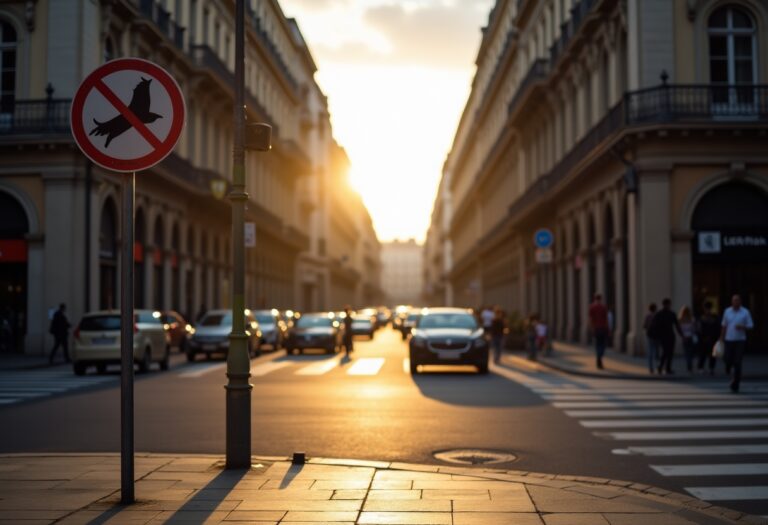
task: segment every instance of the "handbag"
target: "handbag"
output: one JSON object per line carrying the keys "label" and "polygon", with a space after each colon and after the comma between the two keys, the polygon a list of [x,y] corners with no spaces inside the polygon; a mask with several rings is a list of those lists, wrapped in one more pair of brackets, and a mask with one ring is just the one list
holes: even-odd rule
{"label": "handbag", "polygon": [[724,344],[722,341],[718,340],[714,345],[712,351],[712,357],[717,358],[721,358],[724,354]]}

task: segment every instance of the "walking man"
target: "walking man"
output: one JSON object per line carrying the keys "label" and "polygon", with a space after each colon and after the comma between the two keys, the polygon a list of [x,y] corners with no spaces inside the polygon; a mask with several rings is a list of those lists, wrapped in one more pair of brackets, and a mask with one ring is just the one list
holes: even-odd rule
{"label": "walking man", "polygon": [[343,342],[345,349],[345,354],[348,358],[353,350],[353,333],[352,329],[353,319],[353,315],[349,306],[346,306],[344,310],[345,316],[343,320],[344,328],[343,338]]}
{"label": "walking man", "polygon": [[62,348],[65,362],[69,363],[70,359],[68,353],[68,341],[70,324],[65,314],[66,308],[65,304],[61,303],[58,310],[54,314],[49,331],[54,336],[54,345],[49,356],[49,363],[53,363],[57,351],[60,345]]}
{"label": "walking man", "polygon": [[665,298],[662,302],[662,308],[653,317],[649,331],[649,335],[659,343],[662,350],[658,368],[658,373],[666,372],[668,374],[674,374],[672,368],[672,364],[676,339],[676,334],[683,336],[678,320],[677,316],[671,309],[671,299]]}
{"label": "walking man", "polygon": [[698,370],[703,373],[705,364],[708,362],[709,375],[714,375],[716,359],[713,355],[713,347],[719,338],[721,330],[720,322],[717,315],[712,310],[712,302],[706,300],[703,306],[703,313],[700,318],[698,323],[699,341],[699,349]]}
{"label": "walking man", "polygon": [[596,364],[598,369],[604,369],[602,359],[604,355],[606,347],[609,330],[609,325],[608,310],[603,302],[601,293],[595,293],[593,301],[589,308],[589,321],[590,327],[594,340],[596,355]]}
{"label": "walking man", "polygon": [[644,320],[643,328],[645,332],[649,373],[653,374],[655,370],[655,363],[658,351],[658,342],[650,336],[650,328],[652,320],[657,311],[657,307],[656,303],[650,303],[647,313]]}
{"label": "walking man", "polygon": [[725,349],[723,357],[727,373],[732,373],[730,386],[731,392],[738,393],[740,385],[743,355],[745,350],[747,335],[747,330],[751,330],[754,326],[750,311],[741,305],[741,297],[737,294],[732,297],[731,306],[725,310],[721,325],[720,341],[724,341]]}

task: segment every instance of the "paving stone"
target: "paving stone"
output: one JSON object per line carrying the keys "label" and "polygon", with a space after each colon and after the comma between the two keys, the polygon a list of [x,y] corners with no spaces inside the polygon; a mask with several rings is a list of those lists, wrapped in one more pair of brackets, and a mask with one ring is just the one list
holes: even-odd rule
{"label": "paving stone", "polygon": [[263,480],[263,485],[258,488],[265,489],[309,489],[313,487],[317,480],[311,479],[292,480],[272,479]]}
{"label": "paving stone", "polygon": [[386,469],[391,467],[391,462],[377,461],[357,460],[319,459],[310,459],[310,463],[346,466],[355,466],[370,467],[378,469]]}
{"label": "paving stone", "polygon": [[517,499],[484,501],[470,500],[453,500],[453,512],[487,512],[492,513],[501,512],[524,513],[531,513],[537,511],[529,498],[521,498]]}
{"label": "paving stone", "polygon": [[422,491],[422,499],[447,499],[456,501],[457,500],[490,500],[490,495],[488,490],[472,489],[444,490],[436,489],[426,489]]}
{"label": "paving stone", "polygon": [[422,494],[422,490],[372,490],[368,492],[368,500],[400,500],[407,499],[405,500],[421,499]]}
{"label": "paving stone", "polygon": [[575,492],[607,499],[612,499],[622,495],[622,493],[615,489],[612,489],[601,486],[581,485],[577,485],[564,489],[570,492]]}
{"label": "paving stone", "polygon": [[71,511],[43,510],[5,510],[0,515],[0,519],[8,521],[35,520],[54,520],[66,516]]}
{"label": "paving stone", "polygon": [[[177,500],[175,501],[163,501],[145,502],[139,501],[140,508],[149,510],[176,511],[180,510],[193,511],[230,511],[236,509],[242,501],[238,500],[215,501],[211,500]],[[96,508],[96,505],[92,505],[88,508]]]}
{"label": "paving stone", "polygon": [[634,512],[638,513],[661,512],[659,508],[649,505],[650,501],[637,497],[633,499],[623,496],[609,500],[597,497],[545,487],[529,486],[528,490],[538,512],[568,513],[589,512],[595,513],[618,512]]}
{"label": "paving stone", "polygon": [[453,525],[544,525],[537,513],[492,513],[474,512],[464,513],[460,512],[453,515]]}
{"label": "paving stone", "polygon": [[407,480],[411,481],[418,480],[442,480],[449,481],[453,479],[450,474],[445,474],[433,472],[411,472],[399,470],[380,470],[375,473],[374,480]]}
{"label": "paving stone", "polygon": [[411,489],[413,485],[413,480],[390,480],[374,479],[371,485],[371,489],[379,490],[388,489],[397,489],[404,490]]}
{"label": "paving stone", "polygon": [[604,516],[611,525],[696,525],[696,522],[690,521],[684,518],[670,514],[652,514],[620,513],[605,513]]}
{"label": "paving stone", "polygon": [[235,510],[227,515],[225,521],[237,521],[242,522],[246,521],[255,522],[260,522],[271,521],[278,522],[286,515],[286,511],[249,511]]}
{"label": "paving stone", "polygon": [[[413,489],[447,489],[451,490],[470,489],[478,489],[482,490],[499,489],[510,490],[514,488],[514,485],[508,482],[500,481],[488,481],[490,480],[476,481],[448,480],[414,480]],[[520,484],[519,489],[524,491],[524,486]]]}
{"label": "paving stone", "polygon": [[440,467],[435,465],[419,464],[413,464],[394,462],[390,464],[390,469],[399,470],[403,470],[423,472],[438,472]]}
{"label": "paving stone", "polygon": [[600,514],[590,513],[559,513],[557,514],[547,514],[543,515],[543,520],[546,525],[610,525],[608,521]]}
{"label": "paving stone", "polygon": [[371,483],[369,479],[344,479],[342,480],[317,480],[310,486],[314,490],[329,490],[352,489],[367,489]]}
{"label": "paving stone", "polygon": [[367,500],[364,505],[363,510],[366,511],[391,512],[451,512],[453,503],[449,500],[422,500]]}
{"label": "paving stone", "polygon": [[343,489],[334,491],[332,499],[345,499],[362,500],[366,498],[367,491],[363,489]]}
{"label": "paving stone", "polygon": [[432,512],[362,512],[358,520],[358,524],[363,525],[452,525],[452,517],[450,513]]}
{"label": "paving stone", "polygon": [[160,515],[162,511],[134,510],[125,509],[118,512],[112,513],[108,511],[92,511],[88,510],[75,513],[57,522],[57,524],[68,525],[96,523],[106,525],[136,525],[149,523],[153,519]]}
{"label": "paving stone", "polygon": [[273,510],[296,511],[348,511],[359,510],[362,505],[362,500],[289,500],[253,500],[243,501],[237,508],[238,511],[243,510]]}
{"label": "paving stone", "polygon": [[285,499],[300,500],[330,500],[333,494],[333,490],[296,490],[292,489],[284,490],[251,490],[229,489],[204,489],[194,493],[194,498],[201,500],[251,500],[255,501],[260,500],[281,500]]}
{"label": "paving stone", "polygon": [[221,512],[193,511],[164,511],[147,523],[154,525],[162,523],[170,525],[179,523],[202,524],[217,524],[223,522],[229,513],[228,511]]}
{"label": "paving stone", "polygon": [[287,513],[286,517],[282,521],[283,523],[288,522],[353,522],[357,519],[358,511],[317,512],[292,511]]}

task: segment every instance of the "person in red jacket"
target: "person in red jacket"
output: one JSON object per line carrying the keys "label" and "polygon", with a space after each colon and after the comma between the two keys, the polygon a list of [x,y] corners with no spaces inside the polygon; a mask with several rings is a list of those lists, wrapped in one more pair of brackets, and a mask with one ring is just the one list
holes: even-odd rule
{"label": "person in red jacket", "polygon": [[589,308],[589,323],[591,332],[593,336],[596,354],[596,364],[598,369],[604,369],[602,359],[605,352],[609,330],[609,319],[608,310],[602,299],[601,293],[595,293],[593,301]]}

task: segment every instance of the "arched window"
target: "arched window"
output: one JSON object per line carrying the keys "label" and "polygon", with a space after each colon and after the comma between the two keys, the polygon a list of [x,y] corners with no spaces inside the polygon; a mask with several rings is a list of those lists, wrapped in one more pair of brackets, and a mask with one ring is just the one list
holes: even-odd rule
{"label": "arched window", "polygon": [[111,38],[107,37],[104,43],[104,51],[103,60],[105,63],[110,61],[114,59],[116,55],[115,54],[115,47]]}
{"label": "arched window", "polygon": [[13,112],[15,98],[17,46],[17,35],[13,26],[6,21],[0,20],[0,114]]}
{"label": "arched window", "polygon": [[108,199],[103,206],[99,232],[99,254],[100,284],[99,303],[101,309],[114,309],[117,305],[117,209],[113,199]]}
{"label": "arched window", "polygon": [[162,219],[159,215],[155,220],[154,231],[153,274],[153,288],[154,294],[152,308],[161,309],[165,307],[164,302],[164,292],[165,284],[163,263],[164,261],[165,241],[164,236],[164,227]]}
{"label": "arched window", "polygon": [[[756,57],[757,43],[757,33],[754,20],[748,12],[740,7],[728,5],[714,11],[708,21],[710,81],[712,84],[729,86],[757,84],[757,61]],[[750,103],[755,95],[751,89],[724,89],[715,91],[714,98],[716,103]]]}

